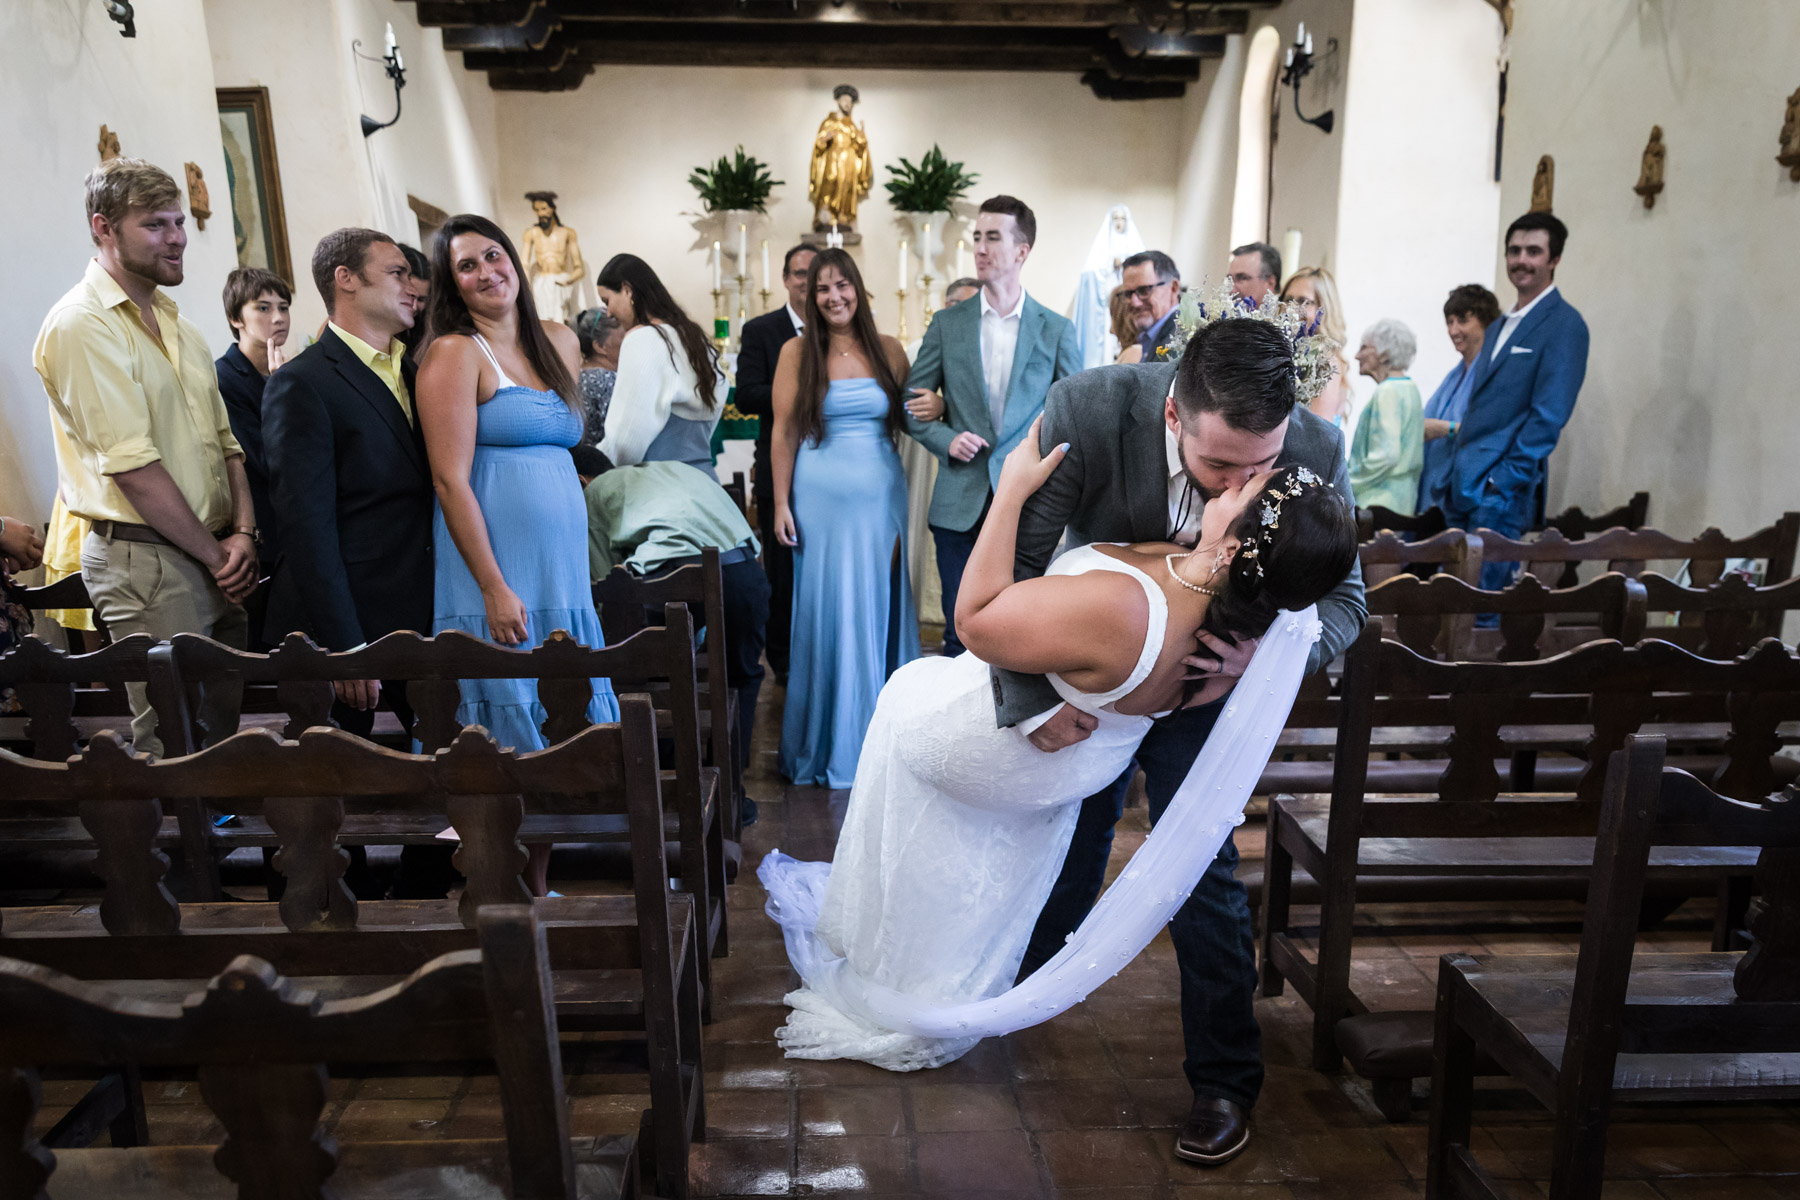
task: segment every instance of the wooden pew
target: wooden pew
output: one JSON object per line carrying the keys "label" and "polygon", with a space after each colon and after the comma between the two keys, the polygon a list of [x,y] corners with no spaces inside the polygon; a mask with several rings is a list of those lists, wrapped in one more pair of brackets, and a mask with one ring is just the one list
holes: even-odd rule
{"label": "wooden pew", "polygon": [[[670,837],[681,846],[681,889],[694,896],[709,954],[724,952],[728,918],[725,889],[721,772],[702,765],[691,614],[684,604],[665,609],[665,623],[605,648],[588,648],[559,630],[531,651],[504,648],[456,630],[427,639],[412,633],[393,633],[359,650],[333,654],[295,633],[267,655],[238,651],[196,635],[179,635],[170,641],[183,688],[230,675],[250,684],[274,684],[288,737],[328,723],[334,679],[406,680],[408,699],[417,716],[414,735],[426,750],[448,746],[462,729],[457,717],[461,679],[536,679],[546,719],[541,731],[552,746],[586,728],[591,678],[668,680],[657,700],[659,726],[674,743]],[[618,814],[566,813],[531,821],[521,835],[527,843],[623,842],[630,836],[626,821]],[[343,841],[367,844],[431,843],[443,826],[419,827],[376,806],[347,819]],[[223,852],[245,845],[269,845],[271,833],[262,822],[242,818],[235,826],[208,830],[212,845]],[[703,991],[710,1005],[711,961],[701,961]]]}
{"label": "wooden pew", "polygon": [[[492,1193],[541,1200],[576,1200],[577,1184],[544,928],[526,905],[489,905],[477,917],[479,948],[449,952],[427,961],[398,985],[378,994],[328,999],[282,976],[265,959],[242,954],[186,998],[148,1000],[15,959],[0,958],[0,1062],[5,1064],[0,1118],[11,1160],[0,1168],[11,1196],[42,1195],[53,1170],[59,1195],[122,1195],[173,1200],[217,1191],[216,1170],[251,1199],[392,1196],[401,1188],[467,1196],[477,1181]],[[38,1064],[108,1065],[125,1046],[143,1065],[197,1069],[202,1097],[227,1130],[223,1145],[50,1152],[31,1132],[39,1100]],[[339,1144],[319,1127],[327,1096],[327,1063],[490,1061],[497,1072],[505,1121],[505,1138]],[[633,1189],[635,1138],[584,1139],[582,1195],[628,1196]]]}
{"label": "wooden pew", "polygon": [[[620,565],[592,586],[593,600],[609,643],[620,641],[645,628],[648,614],[672,604],[684,604],[706,630],[704,661],[699,665],[700,723],[707,764],[719,770],[727,792],[725,801],[726,839],[741,841],[742,762],[748,748],[737,745],[738,692],[728,687],[721,552],[711,546],[703,551],[701,564],[689,564],[652,579],[641,578]],[[630,679],[631,686],[643,686],[653,696],[665,685],[661,679]]]}
{"label": "wooden pew", "polygon": [[1688,561],[1690,584],[1703,587],[1719,582],[1728,558],[1767,559],[1766,583],[1782,582],[1794,576],[1796,547],[1800,540],[1800,512],[1788,512],[1770,526],[1740,538],[1729,538],[1713,527],[1692,539],[1679,539],[1656,530],[1615,528],[1578,540],[1549,529],[1527,540],[1515,540],[1488,529],[1478,530],[1484,561],[1522,563],[1527,571],[1565,587],[1575,582],[1582,562],[1604,562],[1607,569],[1636,577],[1649,561]]}
{"label": "wooden pew", "polygon": [[[396,982],[438,955],[475,948],[478,913],[487,905],[531,902],[521,877],[527,859],[520,840],[534,824],[585,813],[622,816],[628,826],[633,864],[633,895],[539,899],[533,907],[547,927],[557,1018],[563,1029],[640,1033],[647,1048],[651,1106],[638,1147],[660,1195],[684,1194],[688,1144],[704,1130],[700,1044],[701,964],[694,897],[669,890],[654,711],[647,697],[626,695],[619,724],[588,726],[548,750],[521,755],[502,750],[478,728],[463,730],[446,750],[418,757],[390,750],[334,729],[314,728],[287,742],[268,730],[251,730],[184,758],[153,760],[131,753],[115,734],[97,735],[83,755],[52,765],[0,752],[0,797],[56,806],[81,821],[95,840],[105,896],[100,904],[15,907],[0,912],[0,953],[90,981],[118,981],[142,999],[178,1000],[241,954],[253,954],[328,998],[356,995]],[[288,884],[279,903],[176,903],[162,884],[167,860],[156,850],[163,801],[200,797],[262,819],[280,847],[273,863]],[[357,902],[342,882],[347,858],[339,844],[349,805],[371,797],[427,835],[453,822],[461,842],[454,862],[468,880],[458,900]]]}
{"label": "wooden pew", "polygon": [[1653,571],[1640,575],[1649,614],[1674,614],[1676,625],[1653,625],[1651,635],[1681,645],[1706,658],[1735,658],[1766,637],[1780,637],[1787,612],[1800,609],[1800,577],[1760,588],[1741,575],[1732,574],[1707,587],[1685,587]]}
{"label": "wooden pew", "polygon": [[1567,538],[1577,540],[1586,538],[1605,530],[1617,527],[1632,530],[1642,529],[1647,522],[1650,497],[1649,492],[1639,491],[1626,504],[1590,517],[1578,506],[1573,506],[1558,515],[1547,519],[1543,527],[1557,531]]}
{"label": "wooden pew", "polygon": [[1482,541],[1456,529],[1449,529],[1420,541],[1408,542],[1392,532],[1381,532],[1359,545],[1359,559],[1363,570],[1365,586],[1369,586],[1410,570],[1415,565],[1436,567],[1473,585],[1479,582],[1482,559]]}
{"label": "wooden pew", "polygon": [[[1616,755],[1607,779],[1592,867],[1593,881],[1578,956],[1443,956],[1439,966],[1427,1194],[1438,1199],[1513,1195],[1490,1178],[1469,1152],[1477,1056],[1489,1057],[1555,1115],[1548,1195],[1571,1200],[1601,1195],[1610,1111],[1615,1101],[1692,1105],[1721,1101],[1792,1100],[1800,1096],[1800,943],[1800,794],[1740,799],[1719,795],[1685,772],[1665,767],[1661,739],[1635,736]],[[1636,953],[1635,934],[1647,871],[1658,847],[1701,848],[1734,847],[1757,854],[1764,899],[1750,920],[1756,946],[1749,954]]]}
{"label": "wooden pew", "polygon": [[[1314,1011],[1313,1062],[1319,1070],[1335,1070],[1345,1052],[1360,1069],[1380,1060],[1388,1086],[1419,1064],[1400,1051],[1425,1039],[1418,1022],[1371,1021],[1340,1034],[1340,1022],[1368,1011],[1349,985],[1350,952],[1359,877],[1434,877],[1436,894],[1411,897],[1418,902],[1543,896],[1553,880],[1585,892],[1604,764],[1626,737],[1657,721],[1730,720],[1730,732],[1713,782],[1730,796],[1762,796],[1776,786],[1776,726],[1800,714],[1800,657],[1771,639],[1733,663],[1699,659],[1671,644],[1596,642],[1550,660],[1516,663],[1435,663],[1380,637],[1371,623],[1346,657],[1330,802],[1281,795],[1270,803],[1262,936],[1264,995],[1277,995],[1290,982]],[[1588,731],[1578,778],[1552,796],[1503,795],[1504,728],[1544,724],[1585,726]],[[1684,889],[1714,890],[1741,903],[1751,863],[1739,850],[1696,850],[1659,855],[1652,876]],[[1375,727],[1436,724],[1448,716],[1452,727],[1441,763],[1373,762],[1370,750]],[[1292,876],[1296,864],[1311,874],[1322,892],[1317,958],[1310,961],[1288,934]],[[1714,942],[1722,946],[1733,921],[1723,902]]]}
{"label": "wooden pew", "polygon": [[1381,506],[1371,506],[1367,508],[1356,507],[1355,514],[1359,541],[1371,541],[1379,532],[1387,531],[1420,539],[1430,538],[1450,527],[1440,507],[1432,506],[1416,514],[1402,514]]}

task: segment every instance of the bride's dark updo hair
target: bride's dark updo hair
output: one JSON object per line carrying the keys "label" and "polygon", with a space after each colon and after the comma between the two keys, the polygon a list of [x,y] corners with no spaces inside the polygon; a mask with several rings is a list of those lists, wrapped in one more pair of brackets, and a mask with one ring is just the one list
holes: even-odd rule
{"label": "bride's dark updo hair", "polygon": [[[1322,599],[1347,577],[1356,559],[1358,543],[1354,513],[1350,504],[1322,478],[1303,466],[1278,467],[1267,486],[1229,530],[1242,546],[1228,568],[1224,593],[1210,604],[1201,627],[1234,643],[1246,637],[1261,638],[1281,610],[1298,611]],[[1278,509],[1278,521],[1273,527],[1264,523],[1265,508]],[[1288,498],[1276,501],[1275,493]]]}

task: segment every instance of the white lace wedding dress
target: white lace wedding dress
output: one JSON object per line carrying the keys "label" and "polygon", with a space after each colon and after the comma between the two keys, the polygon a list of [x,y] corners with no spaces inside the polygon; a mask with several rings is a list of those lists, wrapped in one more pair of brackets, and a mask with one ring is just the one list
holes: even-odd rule
{"label": "white lace wedding dress", "polygon": [[1082,800],[1116,779],[1129,763],[1153,718],[1119,714],[1111,706],[1147,678],[1164,643],[1168,614],[1163,592],[1143,571],[1086,545],[1054,561],[1049,576],[1113,570],[1138,580],[1150,604],[1138,661],[1123,684],[1103,694],[1084,694],[1051,674],[1059,695],[1100,722],[1089,739],[1052,754],[1037,750],[1017,728],[996,728],[989,665],[972,654],[918,659],[895,672],[883,690],[864,742],[847,814],[832,863],[801,862],[772,850],[757,870],[804,986],[785,997],[793,1012],[776,1037],[791,1058],[855,1058],[893,1070],[915,1070],[952,1062],[983,1037],[1034,1024],[1080,1000],[1142,950],[1191,890],[1240,812],[1284,722],[1318,627],[1312,614],[1282,614],[1287,637],[1265,637],[1243,683],[1268,683],[1268,704],[1230,704],[1182,790],[1131,866],[1056,957],[1016,989],[1011,987],[1035,922],[1062,865]]}

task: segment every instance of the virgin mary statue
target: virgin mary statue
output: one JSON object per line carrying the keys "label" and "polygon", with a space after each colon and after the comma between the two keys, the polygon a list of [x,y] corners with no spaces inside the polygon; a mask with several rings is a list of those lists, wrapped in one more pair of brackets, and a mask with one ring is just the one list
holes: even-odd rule
{"label": "virgin mary statue", "polygon": [[822,122],[815,137],[809,177],[809,198],[815,212],[814,223],[816,231],[825,232],[835,223],[841,231],[853,227],[859,202],[869,194],[873,179],[872,162],[866,132],[850,115],[861,98],[856,88],[847,84],[836,87],[833,94],[836,107]]}
{"label": "virgin mary statue", "polygon": [[1095,238],[1078,281],[1070,316],[1082,355],[1084,369],[1111,363],[1117,358],[1121,348],[1113,335],[1110,305],[1112,293],[1122,280],[1122,260],[1145,249],[1145,244],[1126,205],[1116,205],[1109,210]]}

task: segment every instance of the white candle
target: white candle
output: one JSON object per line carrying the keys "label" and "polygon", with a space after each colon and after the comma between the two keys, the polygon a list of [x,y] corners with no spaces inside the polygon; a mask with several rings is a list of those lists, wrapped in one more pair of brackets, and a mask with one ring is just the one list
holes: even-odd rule
{"label": "white candle", "polygon": [[899,252],[898,286],[902,291],[907,288],[909,269],[909,242],[903,238],[900,243]]}
{"label": "white candle", "polygon": [[392,55],[395,53],[397,46],[396,38],[391,23],[386,24],[385,49],[386,55]]}
{"label": "white candle", "polygon": [[749,272],[749,265],[747,245],[747,223],[740,223],[739,229],[738,266],[738,274],[747,279]]}
{"label": "white candle", "polygon": [[1294,48],[1290,46],[1286,51],[1284,66],[1291,66],[1294,58]]}
{"label": "white candle", "polygon": [[394,52],[394,62],[396,68],[403,71],[404,67],[403,57],[397,47]]}
{"label": "white candle", "polygon": [[722,291],[722,258],[720,241],[715,240],[713,244],[713,290],[717,292]]}
{"label": "white candle", "polygon": [[1296,38],[1296,45],[1300,45],[1304,43],[1305,39],[1305,29],[1304,22],[1300,22],[1298,28]]}
{"label": "white candle", "polygon": [[922,236],[920,248],[921,257],[925,273],[929,275],[932,263],[932,227],[930,222],[926,222],[922,227]]}
{"label": "white candle", "polygon": [[762,291],[767,292],[772,291],[769,249],[769,242],[765,238],[761,243],[761,261],[763,285]]}
{"label": "white candle", "polygon": [[1309,56],[1311,56],[1313,52],[1313,41],[1311,35],[1307,35],[1305,42],[1305,53]]}
{"label": "white candle", "polygon": [[968,247],[966,238],[959,238],[957,254],[957,278],[967,278],[970,274],[967,258]]}

